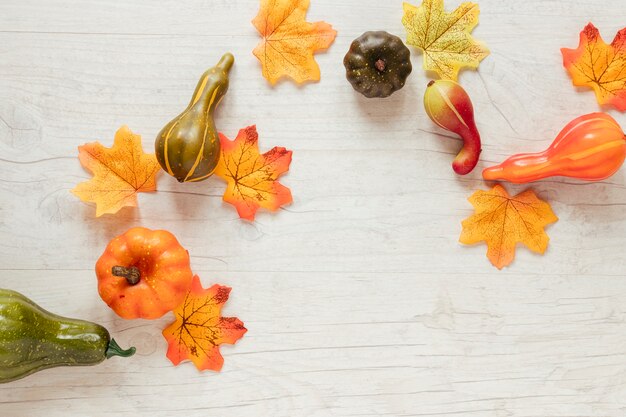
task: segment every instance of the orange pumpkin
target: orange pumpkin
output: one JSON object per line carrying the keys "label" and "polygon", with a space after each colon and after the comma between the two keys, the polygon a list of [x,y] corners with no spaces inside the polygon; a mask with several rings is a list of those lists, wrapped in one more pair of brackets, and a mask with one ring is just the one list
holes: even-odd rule
{"label": "orange pumpkin", "polygon": [[159,318],[182,303],[191,285],[193,275],[190,266],[189,254],[180,244],[172,233],[162,230],[152,230],[141,227],[135,227],[110,241],[104,252],[96,264],[96,273],[98,280],[98,290],[101,297],[120,317],[127,319],[137,318],[152,319]]}

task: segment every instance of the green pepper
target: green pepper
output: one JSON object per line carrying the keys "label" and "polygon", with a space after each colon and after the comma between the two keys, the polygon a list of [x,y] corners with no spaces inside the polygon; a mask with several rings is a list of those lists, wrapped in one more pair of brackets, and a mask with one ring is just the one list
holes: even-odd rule
{"label": "green pepper", "polygon": [[122,350],[104,327],[91,322],[58,316],[43,309],[22,294],[11,290],[0,288],[0,383],[10,382],[47,368],[62,366],[95,365],[112,356],[131,356],[136,352],[134,347]]}

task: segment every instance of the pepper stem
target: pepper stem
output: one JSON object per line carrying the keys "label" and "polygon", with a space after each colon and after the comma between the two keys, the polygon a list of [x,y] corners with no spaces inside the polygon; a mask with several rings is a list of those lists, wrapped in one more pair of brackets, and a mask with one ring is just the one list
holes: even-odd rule
{"label": "pepper stem", "polygon": [[115,276],[127,278],[126,279],[129,285],[136,285],[140,281],[141,275],[140,271],[137,267],[133,266],[128,268],[123,266],[114,266],[112,269],[112,274]]}
{"label": "pepper stem", "polygon": [[380,72],[384,72],[386,65],[385,61],[382,59],[378,59],[374,64],[376,69]]}
{"label": "pepper stem", "polygon": [[120,347],[114,339],[111,339],[107,347],[105,354],[106,358],[108,359],[114,356],[129,357],[135,354],[137,348],[131,347],[126,350],[121,349]]}

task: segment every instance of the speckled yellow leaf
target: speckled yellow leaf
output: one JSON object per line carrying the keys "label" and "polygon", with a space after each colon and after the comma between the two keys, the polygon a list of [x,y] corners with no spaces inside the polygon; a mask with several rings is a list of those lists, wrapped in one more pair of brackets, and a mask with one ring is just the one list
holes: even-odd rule
{"label": "speckled yellow leaf", "polygon": [[88,143],[79,147],[79,159],[82,165],[93,174],[93,178],[76,186],[72,192],[83,201],[96,203],[96,216],[115,213],[125,206],[137,206],[137,192],[156,191],[156,175],[160,169],[159,165],[154,154],[147,154],[143,152],[140,136],[133,134],[127,126],[123,126],[116,132],[113,147],[107,148],[98,142]]}
{"label": "speckled yellow leaf", "polygon": [[509,196],[506,190],[501,185],[496,185],[491,191],[476,191],[469,199],[475,210],[475,214],[462,222],[463,229],[460,238],[460,242],[466,244],[475,244],[485,240],[488,247],[487,256],[491,263],[499,269],[510,264],[514,259],[517,242],[522,243],[535,252],[543,254],[548,246],[549,238],[544,230],[545,226],[558,220],[548,203],[539,199],[533,191],[529,189],[513,197]]}
{"label": "speckled yellow leaf", "polygon": [[313,56],[315,51],[327,49],[335,39],[336,33],[332,26],[324,22],[309,23],[304,20],[309,6],[309,0],[261,0],[261,6],[258,14],[252,22],[255,27],[263,38],[253,52],[261,62],[263,76],[273,85],[281,78],[285,76],[291,78],[298,83],[302,83],[306,81],[318,81],[320,77],[320,69]]}
{"label": "speckled yellow leaf", "polygon": [[446,79],[456,80],[460,69],[464,67],[471,68],[477,68],[481,60],[489,54],[487,47],[482,43],[474,39],[470,33],[478,23],[479,9],[477,4],[467,2],[460,5],[457,9],[450,13],[445,13],[443,0],[424,0],[419,7],[404,2],[404,13],[402,22],[407,31],[407,43],[423,50],[423,66],[427,70],[436,72],[441,78]]}

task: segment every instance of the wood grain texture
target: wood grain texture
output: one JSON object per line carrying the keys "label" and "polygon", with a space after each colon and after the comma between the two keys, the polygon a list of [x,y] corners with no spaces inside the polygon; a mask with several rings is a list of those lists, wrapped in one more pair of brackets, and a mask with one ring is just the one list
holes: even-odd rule
{"label": "wood grain texture", "polygon": [[[174,1],[21,0],[0,2],[0,285],[23,292],[51,311],[103,323],[122,345],[135,344],[139,352],[132,360],[112,359],[96,367],[49,370],[0,387],[0,415],[10,417],[39,416],[276,416],[623,417],[626,413],[626,170],[601,183],[587,184],[565,179],[544,180],[534,187],[540,197],[549,200],[561,221],[548,228],[551,244],[543,258],[520,247],[514,264],[500,273],[486,260],[484,246],[464,247],[459,244],[460,222],[473,211],[466,199],[474,189],[488,187],[480,180],[480,168],[516,152],[542,150],[571,118],[599,110],[592,91],[576,91],[561,64],[560,47],[576,47],[579,32],[590,19],[608,41],[624,25],[623,0],[480,0],[481,22],[473,34],[493,51],[476,72],[462,72],[460,80],[472,97],[484,143],[483,159],[474,173],[459,179],[449,167],[459,143],[431,124],[420,103],[428,79],[421,67],[421,56],[413,49],[414,71],[404,88],[385,101],[362,99],[347,83],[341,62],[351,40],[367,30],[386,30],[404,37],[401,1],[313,0],[308,19],[332,22],[339,34],[329,52],[317,55],[323,81],[299,88],[286,81],[271,89],[251,52],[259,39],[250,23],[258,10],[258,0]],[[78,145],[95,140],[110,144],[116,129],[124,123],[141,135],[148,150],[161,127],[185,106],[199,75],[229,49],[236,57],[229,92],[217,114],[217,127],[229,137],[246,125],[257,124],[262,150],[279,144],[295,151],[291,170],[282,182],[292,189],[295,203],[275,215],[260,212],[254,224],[239,220],[235,211],[221,201],[222,183],[217,179],[182,186],[166,175],[159,180],[159,193],[139,195],[140,207],[97,219],[93,207],[79,202],[68,190],[88,177],[76,158]],[[190,251],[193,268],[207,285],[217,282],[234,287],[224,314],[241,317],[249,331],[237,345],[222,348],[226,363],[222,373],[198,373],[190,363],[174,368],[165,357],[166,343],[159,333],[172,317],[153,322],[118,320],[97,295],[93,266],[109,239],[135,225],[169,229]],[[621,123],[626,125],[626,115],[610,112]],[[510,186],[512,194],[525,187]]]}

